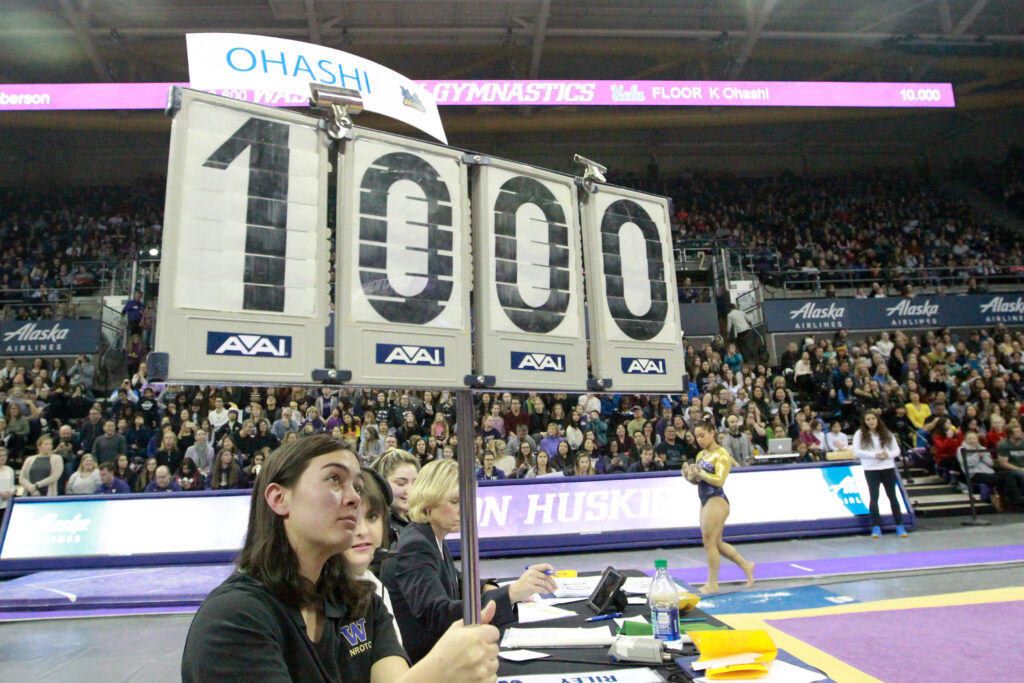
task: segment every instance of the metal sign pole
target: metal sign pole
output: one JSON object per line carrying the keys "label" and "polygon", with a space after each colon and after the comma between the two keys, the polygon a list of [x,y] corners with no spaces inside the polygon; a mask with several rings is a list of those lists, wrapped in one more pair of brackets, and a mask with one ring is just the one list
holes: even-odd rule
{"label": "metal sign pole", "polygon": [[476,508],[476,466],[474,449],[475,435],[472,400],[472,391],[468,389],[455,390],[456,412],[457,456],[458,460],[461,525],[460,546],[461,548],[463,611],[465,625],[479,623],[481,609]]}

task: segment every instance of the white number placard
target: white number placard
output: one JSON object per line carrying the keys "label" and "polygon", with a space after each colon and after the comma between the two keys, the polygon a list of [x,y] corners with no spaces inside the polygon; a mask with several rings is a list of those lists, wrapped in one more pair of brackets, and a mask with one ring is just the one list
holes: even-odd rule
{"label": "white number placard", "polygon": [[582,204],[581,218],[587,271],[586,285],[589,304],[590,344],[594,377],[613,379],[613,389],[617,391],[678,391],[681,386],[684,362],[667,199],[612,186],[599,186],[599,192],[586,195]]}
{"label": "white number placard", "polygon": [[341,146],[338,197],[336,352],[338,368],[351,371],[353,384],[460,387],[472,369],[469,304],[471,269],[466,172],[459,150],[358,128]]}
{"label": "white number placard", "polygon": [[162,249],[161,282],[155,350],[169,353],[169,378],[180,380],[210,380],[276,383],[309,381],[311,369],[324,366],[324,329],[327,324],[329,255],[326,226],[327,141],[314,118],[179,88],[175,92]]}
{"label": "white number placard", "polygon": [[571,177],[508,161],[490,160],[484,165],[474,167],[473,215],[476,268],[475,309],[475,336],[476,356],[481,373],[495,376],[497,386],[511,388],[551,388],[569,391],[586,389],[587,367],[582,276],[582,250],[579,233],[576,188]]}

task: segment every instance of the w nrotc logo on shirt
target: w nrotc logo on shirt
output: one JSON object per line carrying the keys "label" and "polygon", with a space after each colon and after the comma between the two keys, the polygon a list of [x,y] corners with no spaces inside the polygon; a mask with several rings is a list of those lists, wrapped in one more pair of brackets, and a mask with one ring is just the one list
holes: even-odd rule
{"label": "w nrotc logo on shirt", "polygon": [[339,627],[338,631],[344,638],[351,647],[349,654],[352,657],[372,649],[373,643],[368,641],[367,636],[365,619],[360,619],[356,621]]}

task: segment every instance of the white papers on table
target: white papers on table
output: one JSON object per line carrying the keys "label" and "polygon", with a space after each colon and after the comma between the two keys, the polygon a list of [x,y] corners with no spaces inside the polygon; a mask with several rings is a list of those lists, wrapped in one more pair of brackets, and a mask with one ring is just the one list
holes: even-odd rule
{"label": "white papers on table", "polygon": [[586,576],[584,577],[562,578],[556,578],[558,589],[552,594],[556,598],[586,598],[590,596],[596,588],[600,580],[601,576]]}
{"label": "white papers on table", "polygon": [[740,664],[748,664],[756,661],[759,655],[752,652],[739,653],[712,659],[695,661],[690,665],[693,670],[698,671]]}
{"label": "white papers on table", "polygon": [[601,626],[594,628],[529,628],[525,629],[511,628],[506,630],[500,644],[501,648],[526,648],[593,647],[610,646],[615,637],[608,626]]}
{"label": "white papers on table", "polygon": [[[768,673],[755,678],[730,678],[729,681],[757,681],[761,683],[811,683],[825,679],[825,675],[779,660],[774,660],[766,665]],[[705,677],[695,679],[695,683],[716,683]]]}
{"label": "white papers on table", "polygon": [[616,668],[618,669],[577,672],[570,674],[561,673],[555,674],[540,674],[520,676],[498,677],[498,683],[510,683],[514,681],[518,683],[564,683],[568,681],[594,681],[611,680],[620,683],[664,683],[665,679],[661,674],[648,668]]}
{"label": "white papers on table", "polygon": [[532,602],[523,602],[518,604],[518,623],[532,623],[545,620],[555,619],[576,616],[575,612],[548,604]]}
{"label": "white papers on table", "polygon": [[[627,594],[639,594],[646,595],[650,589],[650,585],[653,579],[645,576],[641,577],[630,576],[626,578],[625,582],[622,589]],[[676,582],[677,589],[680,593],[687,592],[687,589],[681,586]]]}
{"label": "white papers on table", "polygon": [[648,600],[646,596],[631,596],[627,597],[627,603],[630,604],[639,605],[646,604]]}
{"label": "white papers on table", "polygon": [[523,649],[516,650],[508,650],[499,652],[499,657],[507,660],[520,662],[549,657],[549,654],[540,652]]}
{"label": "white papers on table", "polygon": [[623,626],[624,622],[636,622],[645,624],[649,623],[646,618],[640,615],[626,618],[615,618],[614,621],[617,625],[620,630]]}

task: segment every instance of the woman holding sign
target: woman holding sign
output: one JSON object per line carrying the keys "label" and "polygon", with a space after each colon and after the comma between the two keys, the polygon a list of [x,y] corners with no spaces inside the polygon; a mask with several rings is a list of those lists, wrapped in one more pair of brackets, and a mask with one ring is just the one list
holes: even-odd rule
{"label": "woman holding sign", "polygon": [[698,493],[701,503],[700,523],[703,543],[708,559],[708,582],[699,589],[702,594],[716,593],[719,589],[718,581],[720,563],[722,554],[740,567],[747,577],[746,586],[753,587],[755,564],[744,559],[734,547],[722,540],[724,525],[730,511],[730,505],[724,491],[724,484],[733,464],[732,456],[716,442],[714,425],[707,420],[695,426],[696,439],[701,448],[695,463],[684,462],[681,473],[687,481],[698,486]]}
{"label": "woman holding sign", "polygon": [[355,451],[346,443],[323,434],[292,442],[272,453],[258,475],[251,500],[247,533],[236,571],[206,598],[193,619],[183,651],[182,681],[335,681],[375,683],[434,681],[495,681],[497,668],[497,629],[487,623],[494,615],[493,606],[483,610],[480,626],[452,625],[425,649],[421,662],[410,668],[386,606],[371,583],[353,577],[352,568],[344,553],[352,548],[364,519],[361,498],[363,478]]}

